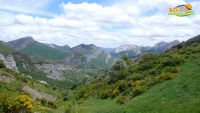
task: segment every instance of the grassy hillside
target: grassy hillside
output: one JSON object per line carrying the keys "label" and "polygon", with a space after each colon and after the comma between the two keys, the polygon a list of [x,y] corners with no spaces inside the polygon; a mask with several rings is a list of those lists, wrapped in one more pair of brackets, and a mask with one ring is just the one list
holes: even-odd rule
{"label": "grassy hillside", "polygon": [[31,43],[25,47],[25,48],[21,50],[21,52],[27,55],[39,57],[44,58],[55,60],[63,60],[65,58],[66,54],[65,52],[57,51],[59,50],[50,47],[46,45],[35,42],[34,42],[32,43]]}
{"label": "grassy hillside", "polygon": [[[118,71],[119,75],[115,73],[115,77],[119,77],[119,80],[112,82],[108,83],[104,80],[98,81],[92,83],[81,87],[77,89],[76,93],[78,97],[76,97],[78,103],[70,109],[72,113],[199,113],[200,111],[199,104],[200,106],[200,89],[199,85],[200,79],[199,72],[200,74],[200,44],[196,43],[191,44],[180,48],[179,47],[172,49],[165,53],[161,55],[155,55],[145,56],[139,60],[134,63],[132,62],[127,62],[128,66],[128,73],[123,72],[126,70]],[[119,74],[120,75],[127,75],[128,76],[120,78]],[[82,101],[80,105],[78,101]],[[116,68],[120,69],[119,67]]]}
{"label": "grassy hillside", "polygon": [[199,72],[200,74],[200,59],[196,59],[198,60],[189,61],[180,67],[180,72],[175,75],[177,76],[173,79],[157,85],[153,87],[142,95],[136,97],[129,102],[123,105],[120,105],[116,103],[116,99],[108,99],[104,100],[98,99],[88,99],[84,104],[77,106],[74,107],[74,111],[80,113],[199,113],[200,111],[200,107],[199,109],[200,103],[200,89],[199,85],[200,79]]}

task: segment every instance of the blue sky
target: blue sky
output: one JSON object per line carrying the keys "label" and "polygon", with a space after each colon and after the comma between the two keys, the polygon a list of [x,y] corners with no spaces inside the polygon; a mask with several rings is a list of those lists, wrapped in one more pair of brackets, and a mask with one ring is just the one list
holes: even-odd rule
{"label": "blue sky", "polygon": [[[117,0],[53,0],[46,6],[45,10],[52,13],[57,14],[59,14],[63,12],[60,8],[59,5],[63,3],[70,3],[79,4],[85,2],[90,3],[94,3],[99,4],[105,6],[107,6],[112,5],[112,4],[117,2]],[[154,14],[157,9],[155,8],[156,9],[151,9],[146,12],[145,11],[145,15],[150,15]],[[186,3],[189,3],[192,2],[197,0],[187,0]]]}
{"label": "blue sky", "polygon": [[[102,47],[116,47],[125,44],[134,44],[146,46],[151,46],[161,41],[168,41],[178,40],[183,41],[199,34],[200,22],[200,16],[199,12],[200,0],[0,0],[0,36],[1,36],[0,40],[8,41],[31,35],[35,40],[46,43],[54,43],[60,45],[69,45],[72,47],[82,43],[87,44],[95,44]],[[191,3],[196,14],[186,17],[182,17],[170,16],[167,14],[169,9],[181,4]]]}

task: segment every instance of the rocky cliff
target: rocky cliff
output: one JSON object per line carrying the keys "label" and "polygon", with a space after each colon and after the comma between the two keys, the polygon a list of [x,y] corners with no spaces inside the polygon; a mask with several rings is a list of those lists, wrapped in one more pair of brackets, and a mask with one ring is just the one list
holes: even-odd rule
{"label": "rocky cliff", "polygon": [[6,56],[4,56],[4,55],[0,53],[0,60],[2,60],[6,66],[7,68],[12,69],[18,71],[18,69],[16,65],[16,63],[14,57],[10,54]]}
{"label": "rocky cliff", "polygon": [[63,71],[70,69],[70,67],[64,64],[35,64],[34,66],[38,69],[42,71],[47,74],[47,77],[55,80],[65,80],[65,77],[63,75]]}

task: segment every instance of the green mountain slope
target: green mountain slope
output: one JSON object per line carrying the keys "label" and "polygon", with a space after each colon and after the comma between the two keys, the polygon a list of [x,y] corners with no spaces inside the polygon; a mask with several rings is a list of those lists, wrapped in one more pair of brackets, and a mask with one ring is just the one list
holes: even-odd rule
{"label": "green mountain slope", "polygon": [[8,42],[9,45],[14,49],[15,49],[20,52],[26,55],[42,58],[53,60],[63,60],[65,58],[66,54],[67,53],[58,50],[58,49],[51,47],[46,44],[41,43],[36,41],[31,37],[25,37],[23,38],[22,38]]}
{"label": "green mountain slope", "polygon": [[20,51],[21,52],[27,55],[39,57],[44,58],[55,60],[61,60],[65,58],[66,54],[66,53],[59,51],[56,49],[50,47],[46,45],[35,42],[31,42],[33,43],[28,44],[25,48]]}
{"label": "green mountain slope", "polygon": [[66,45],[64,46],[60,46],[53,44],[46,44],[35,41],[32,37],[24,37],[26,38],[22,38],[8,42],[8,43],[12,48],[17,50],[19,52],[24,54],[25,55],[35,57],[46,60],[58,62],[59,60],[60,62],[59,63],[67,64],[69,66],[77,68],[93,68],[91,69],[101,68],[99,69],[110,67],[113,61],[108,61],[112,58],[111,57],[109,54],[109,53],[104,52],[101,48],[96,46],[92,44],[89,45],[81,44],[75,47],[71,48],[70,47]]}

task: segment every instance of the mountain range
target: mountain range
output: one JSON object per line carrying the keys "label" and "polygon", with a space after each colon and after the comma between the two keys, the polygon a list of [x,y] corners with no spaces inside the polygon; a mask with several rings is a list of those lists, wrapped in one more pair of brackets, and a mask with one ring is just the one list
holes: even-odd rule
{"label": "mountain range", "polygon": [[168,49],[180,43],[179,41],[175,40],[176,41],[169,42],[165,42],[163,41],[156,44],[152,47],[146,46],[130,45],[130,44],[120,46],[114,49],[112,50],[114,51],[111,51],[112,56],[114,56],[118,58],[122,57],[122,56],[126,55],[131,58],[135,58],[145,53],[158,53],[156,54],[162,53]]}
{"label": "mountain range", "polygon": [[111,55],[112,57],[116,57],[118,58],[124,56],[122,55],[127,55],[132,58],[133,58],[142,54],[146,52],[161,53],[175,45],[179,44],[180,42],[176,40],[171,42],[165,42],[163,41],[156,44],[152,47],[146,46],[141,46],[130,44],[128,44],[122,45],[116,48],[105,48],[97,47],[96,45],[92,44],[89,45],[81,44],[71,48],[67,45],[61,46],[54,44],[49,44],[41,43],[36,41],[31,37],[26,37],[19,39],[8,42],[8,46],[9,45],[13,48],[25,54],[37,57],[45,58],[55,60],[61,60],[66,59],[64,60],[69,61],[70,58],[73,57],[73,59],[78,57],[81,58],[82,61],[89,61],[96,58],[102,53],[106,54],[106,53]]}
{"label": "mountain range", "polygon": [[130,58],[136,58],[143,54],[147,52],[157,53],[161,53],[173,46],[179,43],[178,41],[169,42],[169,43],[165,42],[161,42],[152,47],[146,47],[134,45],[123,45],[119,47],[115,48],[102,48],[97,46],[93,44],[85,45],[87,44],[81,44],[71,48],[67,45],[61,46],[54,44],[48,44],[39,42],[35,40],[31,37],[26,37],[7,42],[0,41],[1,50],[0,53],[7,55],[8,53],[12,54],[14,59],[16,60],[16,64],[19,71],[25,73],[23,74],[29,75],[35,79],[46,81],[48,81],[54,84],[59,84],[60,80],[70,85],[82,83],[82,80],[85,79],[90,80],[103,70],[108,70],[113,64],[116,60],[126,55]]}

